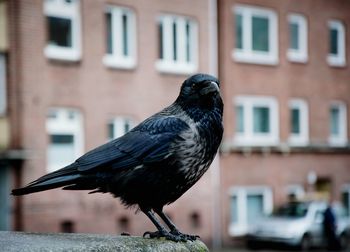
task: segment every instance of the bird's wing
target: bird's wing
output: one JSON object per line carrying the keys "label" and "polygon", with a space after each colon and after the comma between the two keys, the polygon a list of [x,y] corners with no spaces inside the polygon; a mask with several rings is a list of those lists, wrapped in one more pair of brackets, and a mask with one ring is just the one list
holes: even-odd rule
{"label": "bird's wing", "polygon": [[108,169],[129,168],[144,164],[150,164],[164,160],[170,154],[169,149],[171,145],[176,139],[180,139],[179,133],[189,128],[188,124],[176,117],[152,117],[142,123],[134,129],[123,136],[99,147],[87,153],[75,161],[80,172],[89,172],[104,169]]}

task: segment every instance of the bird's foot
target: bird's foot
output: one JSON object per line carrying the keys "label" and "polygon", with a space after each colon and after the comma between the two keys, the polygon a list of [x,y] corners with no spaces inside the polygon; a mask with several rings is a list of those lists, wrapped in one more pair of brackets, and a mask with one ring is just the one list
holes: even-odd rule
{"label": "bird's foot", "polygon": [[159,238],[164,237],[165,239],[177,242],[182,241],[186,241],[189,239],[184,239],[186,238],[180,235],[173,234],[169,232],[165,231],[160,231],[152,232],[148,231],[143,234],[143,237],[155,238]]}
{"label": "bird's foot", "polygon": [[196,235],[184,234],[180,232],[177,230],[172,230],[170,233],[176,236],[182,237],[181,238],[181,240],[184,241],[194,241],[200,238],[200,236]]}

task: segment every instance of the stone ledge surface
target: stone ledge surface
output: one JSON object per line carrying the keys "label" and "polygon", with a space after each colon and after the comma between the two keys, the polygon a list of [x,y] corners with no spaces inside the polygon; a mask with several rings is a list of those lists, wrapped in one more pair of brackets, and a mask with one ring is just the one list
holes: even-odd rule
{"label": "stone ledge surface", "polygon": [[44,252],[48,251],[53,252],[62,251],[83,252],[120,252],[161,252],[165,251],[184,252],[207,252],[209,251],[205,244],[199,240],[192,242],[174,242],[163,239],[152,239],[133,236],[116,236],[110,235],[88,234],[66,233],[33,233],[0,231],[0,251],[13,252],[21,251],[22,252]]}

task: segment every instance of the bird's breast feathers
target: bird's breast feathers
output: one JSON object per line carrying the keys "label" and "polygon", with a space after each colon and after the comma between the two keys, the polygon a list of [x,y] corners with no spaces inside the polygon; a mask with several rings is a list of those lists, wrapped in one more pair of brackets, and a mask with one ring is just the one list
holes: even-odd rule
{"label": "bird's breast feathers", "polygon": [[215,118],[216,116],[210,113],[205,116],[199,121],[195,121],[183,111],[179,116],[183,120],[189,125],[189,128],[180,133],[180,137],[181,141],[174,142],[174,153],[181,161],[180,173],[183,173],[188,181],[195,182],[202,176],[209,167],[214,158],[220,143],[222,135],[222,127],[221,118]]}

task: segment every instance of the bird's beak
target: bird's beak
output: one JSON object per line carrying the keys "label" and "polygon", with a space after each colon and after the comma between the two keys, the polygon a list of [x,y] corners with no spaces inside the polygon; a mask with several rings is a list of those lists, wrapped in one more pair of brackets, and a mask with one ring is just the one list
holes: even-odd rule
{"label": "bird's beak", "polygon": [[217,83],[213,81],[209,81],[211,82],[207,82],[205,87],[200,90],[200,94],[203,95],[209,95],[207,94],[215,93],[220,91]]}

